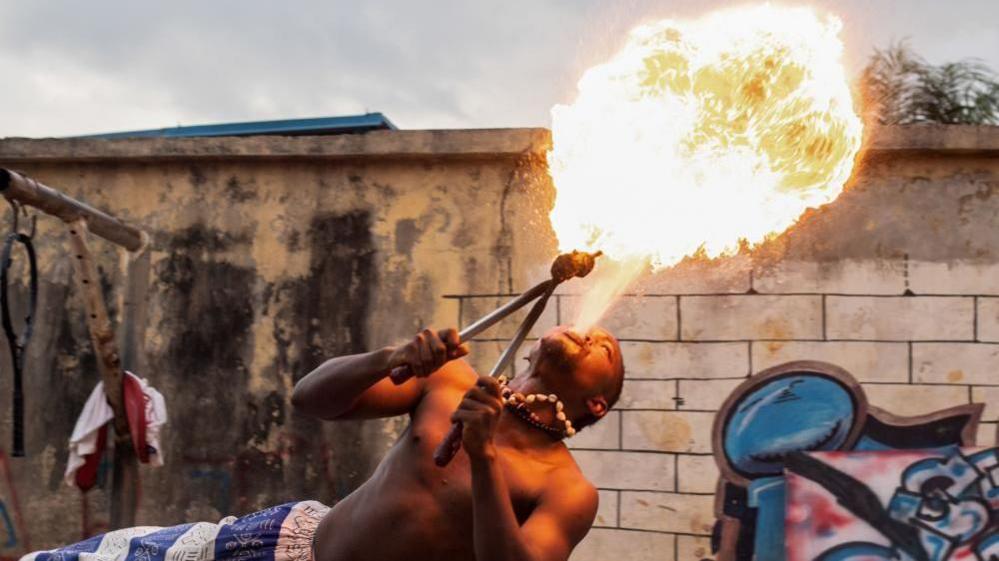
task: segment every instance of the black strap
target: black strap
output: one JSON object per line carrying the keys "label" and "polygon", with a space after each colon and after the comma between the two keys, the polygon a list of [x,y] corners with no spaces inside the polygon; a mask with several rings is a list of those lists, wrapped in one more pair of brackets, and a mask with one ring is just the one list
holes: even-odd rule
{"label": "black strap", "polygon": [[[13,434],[12,455],[16,457],[24,457],[24,405],[22,376],[26,358],[26,347],[31,337],[34,318],[37,304],[38,284],[38,275],[35,250],[29,235],[15,231],[7,236],[0,257],[0,319],[10,350],[13,372]],[[12,262],[12,253],[15,243],[20,243],[27,253],[29,269],[29,292],[27,312],[24,319],[24,331],[18,336],[11,320],[8,275]]]}

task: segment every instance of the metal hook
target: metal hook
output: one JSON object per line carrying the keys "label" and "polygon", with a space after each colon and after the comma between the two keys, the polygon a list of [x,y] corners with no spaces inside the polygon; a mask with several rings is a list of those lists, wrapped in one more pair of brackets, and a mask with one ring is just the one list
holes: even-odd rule
{"label": "metal hook", "polygon": [[35,235],[36,231],[37,221],[37,214],[32,214],[30,218],[31,218],[31,222],[30,233],[26,235],[29,239],[33,239]]}
{"label": "metal hook", "polygon": [[29,233],[24,233],[20,231],[20,215],[23,214],[25,218],[29,217],[28,212],[24,205],[13,199],[7,199],[7,202],[10,204],[12,213],[12,233],[23,235],[29,239],[33,239],[36,232],[37,222],[37,214],[30,215],[30,221],[31,223]]}
{"label": "metal hook", "polygon": [[11,207],[12,215],[12,232],[17,234],[19,225],[19,203],[12,199],[6,199],[8,203]]}

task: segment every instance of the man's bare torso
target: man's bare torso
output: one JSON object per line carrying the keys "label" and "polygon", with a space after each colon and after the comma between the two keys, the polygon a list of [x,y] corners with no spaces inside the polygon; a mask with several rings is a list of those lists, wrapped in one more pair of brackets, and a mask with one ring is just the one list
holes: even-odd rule
{"label": "man's bare torso", "polygon": [[[434,450],[451,426],[450,417],[467,389],[475,383],[476,373],[463,361],[453,361],[429,378],[425,395],[412,415],[412,423],[389,452],[368,481],[334,507],[321,523],[315,539],[316,561],[394,560],[419,561],[473,559],[471,474],[468,457],[460,452],[446,468],[437,467],[432,460]],[[564,445],[556,442],[546,449],[519,450],[504,444],[502,429],[496,436],[498,458],[517,518],[522,522],[530,515],[545,486],[579,481],[582,476]]]}

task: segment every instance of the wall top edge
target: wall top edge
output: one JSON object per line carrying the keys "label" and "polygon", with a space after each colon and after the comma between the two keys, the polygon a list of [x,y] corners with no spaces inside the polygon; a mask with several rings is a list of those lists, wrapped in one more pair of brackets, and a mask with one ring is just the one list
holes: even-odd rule
{"label": "wall top edge", "polygon": [[[152,160],[239,159],[365,160],[372,159],[491,159],[516,158],[527,155],[543,155],[551,146],[551,132],[543,128],[510,128],[506,129],[459,129],[375,131],[362,134],[289,137],[271,136],[178,138],[143,138],[110,140],[79,138],[8,138],[0,139],[0,163],[32,162]],[[872,155],[892,153],[999,154],[999,126],[933,125],[873,126],[867,130],[865,154]]]}

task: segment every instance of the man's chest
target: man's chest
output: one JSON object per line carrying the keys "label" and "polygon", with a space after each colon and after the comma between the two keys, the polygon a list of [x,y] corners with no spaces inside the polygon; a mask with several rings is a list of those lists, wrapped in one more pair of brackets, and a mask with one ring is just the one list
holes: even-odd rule
{"label": "man's chest", "polygon": [[[425,414],[417,416],[404,437],[404,444],[412,461],[408,462],[411,467],[420,487],[430,494],[439,505],[455,516],[462,517],[471,515],[473,492],[472,469],[469,457],[462,449],[447,466],[439,467],[433,461],[434,452],[451,427],[449,415],[441,414]],[[538,461],[521,452],[498,446],[496,460],[502,479],[518,517],[523,521],[529,515],[543,490],[545,469]]]}

